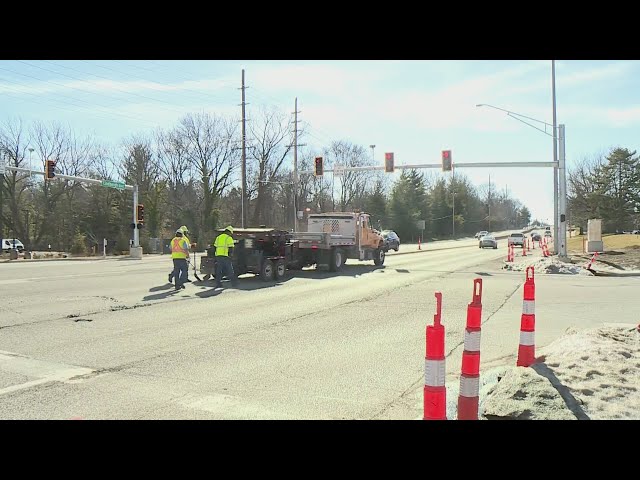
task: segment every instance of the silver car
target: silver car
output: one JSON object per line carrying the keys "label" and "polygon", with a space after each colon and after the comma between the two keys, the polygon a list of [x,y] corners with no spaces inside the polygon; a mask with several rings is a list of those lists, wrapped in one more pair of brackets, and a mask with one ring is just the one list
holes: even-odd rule
{"label": "silver car", "polygon": [[492,247],[493,249],[497,249],[498,247],[497,241],[495,237],[491,234],[487,234],[480,238],[479,243],[479,248]]}

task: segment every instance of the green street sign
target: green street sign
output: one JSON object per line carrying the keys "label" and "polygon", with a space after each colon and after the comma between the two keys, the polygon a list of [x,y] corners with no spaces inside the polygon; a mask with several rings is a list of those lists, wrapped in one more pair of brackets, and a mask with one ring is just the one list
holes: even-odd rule
{"label": "green street sign", "polygon": [[123,182],[107,181],[102,181],[101,186],[105,187],[118,189],[120,190],[124,190],[126,186],[127,185]]}

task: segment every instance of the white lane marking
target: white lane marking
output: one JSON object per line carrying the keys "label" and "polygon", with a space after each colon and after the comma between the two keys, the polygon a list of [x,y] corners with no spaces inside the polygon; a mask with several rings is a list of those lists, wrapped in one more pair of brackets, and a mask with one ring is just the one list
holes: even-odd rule
{"label": "white lane marking", "polygon": [[80,375],[86,375],[92,373],[94,369],[65,364],[38,360],[22,355],[10,352],[0,351],[0,371],[23,375],[29,377],[37,377],[34,380],[0,389],[0,396],[9,393],[53,381],[63,382]]}

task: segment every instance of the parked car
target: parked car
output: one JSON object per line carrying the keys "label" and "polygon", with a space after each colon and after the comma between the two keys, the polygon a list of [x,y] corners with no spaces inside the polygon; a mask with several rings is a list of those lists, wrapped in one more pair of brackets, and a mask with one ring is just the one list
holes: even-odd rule
{"label": "parked car", "polygon": [[7,238],[3,238],[2,241],[2,251],[5,253],[9,253],[13,248],[17,249],[21,254],[24,250],[24,245],[19,239]]}
{"label": "parked car", "polygon": [[546,230],[544,236],[547,237],[552,237],[552,234],[550,230]]}
{"label": "parked car", "polygon": [[524,234],[520,232],[515,232],[510,234],[510,235],[507,239],[508,245],[516,245],[523,246],[524,244]]}
{"label": "parked car", "polygon": [[381,234],[383,238],[386,251],[390,250],[394,250],[397,252],[399,249],[400,244],[400,240],[398,236],[394,231],[388,230],[382,230]]}
{"label": "parked car", "polygon": [[481,231],[475,234],[475,236],[476,239],[479,239],[488,234],[490,233],[487,231]]}
{"label": "parked car", "polygon": [[498,247],[497,241],[495,237],[491,234],[487,234],[483,236],[482,236],[479,241],[479,248],[492,247],[493,249],[497,249]]}
{"label": "parked car", "polygon": [[534,232],[530,234],[533,241],[539,241],[543,238],[541,236],[538,232]]}

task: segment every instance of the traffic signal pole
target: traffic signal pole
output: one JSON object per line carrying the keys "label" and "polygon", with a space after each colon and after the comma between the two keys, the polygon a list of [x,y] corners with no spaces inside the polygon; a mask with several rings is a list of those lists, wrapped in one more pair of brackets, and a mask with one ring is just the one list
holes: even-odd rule
{"label": "traffic signal pole", "polygon": [[[133,233],[134,239],[134,243],[133,247],[138,249],[139,245],[139,232],[137,218],[138,196],[138,185],[133,185],[133,213],[134,235]],[[133,251],[132,254],[133,257]]]}
{"label": "traffic signal pole", "polygon": [[[141,258],[142,254],[139,242],[139,230],[137,227],[137,215],[138,193],[138,185],[125,185],[124,190],[133,191],[133,224],[135,225],[134,232],[134,248],[137,249],[130,252],[131,257],[136,258]],[[84,183],[102,185],[104,180],[93,179],[60,174],[56,173],[55,178],[77,181]],[[9,166],[5,166],[5,170],[27,173],[31,175],[41,175],[46,178],[46,172],[39,172],[24,168]]]}

